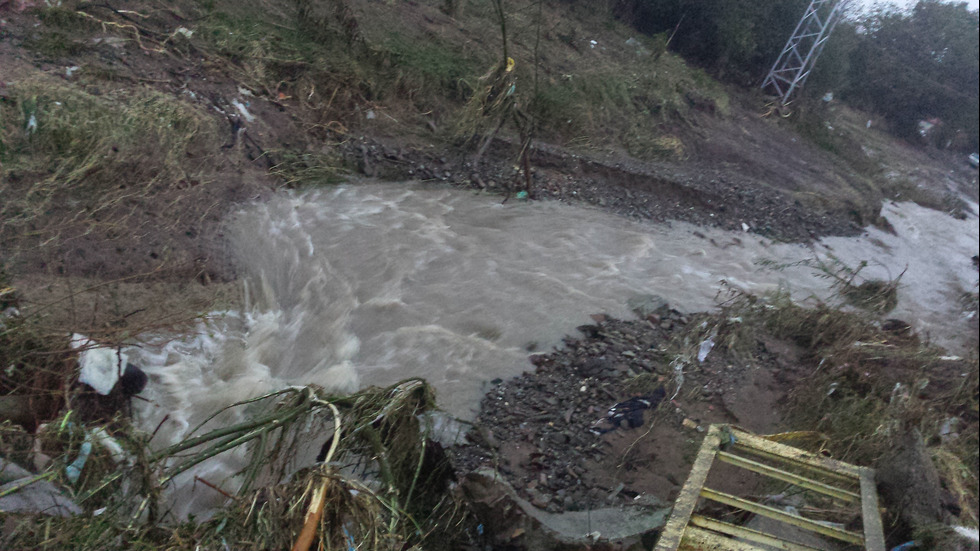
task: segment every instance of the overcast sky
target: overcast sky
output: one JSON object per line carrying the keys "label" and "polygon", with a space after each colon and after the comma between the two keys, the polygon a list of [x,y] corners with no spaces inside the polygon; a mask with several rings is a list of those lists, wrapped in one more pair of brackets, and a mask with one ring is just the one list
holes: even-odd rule
{"label": "overcast sky", "polygon": [[[890,0],[883,2],[875,0],[854,0],[854,3],[859,5],[864,8],[868,8],[872,7],[876,4],[895,4],[902,8],[910,8],[916,4],[918,0]],[[977,10],[980,4],[980,0],[966,0],[970,10]],[[961,3],[959,2],[949,2],[952,3]]]}

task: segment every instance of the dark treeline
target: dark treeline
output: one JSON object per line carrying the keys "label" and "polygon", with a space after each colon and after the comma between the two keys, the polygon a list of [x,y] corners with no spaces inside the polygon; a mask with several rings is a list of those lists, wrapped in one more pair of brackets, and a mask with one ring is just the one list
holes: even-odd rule
{"label": "dark treeline", "polygon": [[[962,150],[976,150],[980,131],[978,93],[980,74],[980,28],[977,11],[969,11],[967,4],[922,0],[909,12],[882,10],[847,17],[835,30],[803,92],[814,98],[831,90],[838,99],[887,119],[895,134],[914,140],[920,119],[940,119],[942,123],[933,137],[935,145]],[[646,34],[670,39],[670,49],[727,81],[749,86],[760,84],[806,8],[809,0],[622,0],[616,4],[616,15]]]}

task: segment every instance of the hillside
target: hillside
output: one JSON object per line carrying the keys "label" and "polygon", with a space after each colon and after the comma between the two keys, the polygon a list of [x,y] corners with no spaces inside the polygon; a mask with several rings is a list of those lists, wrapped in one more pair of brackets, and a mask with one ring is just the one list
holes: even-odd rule
{"label": "hillside", "polygon": [[[871,227],[895,233],[881,213],[883,200],[910,201],[961,220],[974,215],[967,201],[978,202],[977,172],[962,155],[897,140],[886,121],[843,104],[802,98],[787,109],[777,108],[761,89],[721,81],[671,51],[664,35],[647,36],[625,22],[606,3],[318,0],[40,2],[0,0],[0,308],[8,325],[0,325],[0,363],[17,367],[0,379],[0,450],[25,453],[20,444],[79,411],[88,421],[112,419],[118,434],[129,434],[123,403],[93,406],[82,397],[67,336],[80,333],[119,351],[149,335],[190,333],[210,313],[248,308],[241,289],[247,272],[230,243],[232,214],[284,194],[335,190],[337,184],[418,181],[493,197],[499,202],[557,201],[652,223],[688,222],[712,230],[735,230],[776,243],[812,243],[826,236],[857,236]],[[794,361],[790,377],[766,393],[767,404],[788,409],[779,419],[833,434],[848,460],[875,461],[898,436],[845,422],[855,411],[934,428],[951,416],[963,419],[960,441],[929,440],[944,479],[943,514],[958,506],[964,523],[976,523],[976,356],[952,359],[920,337],[882,328],[885,311],[842,317],[822,303],[812,316],[778,300],[779,313],[764,313],[747,293],[722,313],[683,315],[675,310],[647,326],[597,318],[596,326],[671,350],[704,338],[694,320],[714,323],[728,339],[725,361],[741,361],[743,352],[773,370]],[[359,428],[348,436],[364,452],[397,454],[388,488],[410,501],[424,461],[439,461],[396,436],[419,431],[415,416],[437,405],[424,383],[363,391],[335,403]],[[408,512],[396,502],[356,503],[357,522],[391,513],[397,530],[364,521],[373,534],[403,535],[406,550],[421,531],[413,517],[429,507],[435,546],[461,543],[447,526],[476,531],[477,518],[428,494]],[[216,544],[224,524],[129,530],[107,521],[86,545],[96,549],[105,534],[129,534],[131,546],[185,548],[196,539]],[[264,513],[294,523],[273,531],[237,495],[227,517],[248,513],[241,541],[268,532],[270,546],[290,541],[304,512],[297,507]],[[839,374],[844,402],[832,407],[799,391],[827,357],[851,366]],[[558,360],[587,372],[594,352],[554,352],[540,360],[549,369],[499,387],[499,396],[546,385]],[[296,424],[334,398],[316,389],[304,393],[293,388],[268,398]],[[894,384],[910,385],[925,373],[938,382],[900,413],[890,408]],[[730,402],[708,396],[679,397],[684,407],[720,423]],[[43,445],[58,462],[76,454],[81,442],[69,429]],[[840,283],[840,307],[853,309],[857,274],[819,266]],[[75,492],[107,507],[112,501],[93,473]],[[899,276],[890,282],[868,279],[872,301],[895,301]],[[43,520],[9,533],[25,546],[41,541]],[[871,341],[896,354],[886,359],[852,349],[855,340]],[[481,423],[511,429],[515,421],[487,405]],[[698,384],[735,384],[719,358],[716,375],[697,375]],[[142,467],[163,468],[140,435],[125,443],[147,452]],[[589,483],[610,485],[618,466],[602,463]],[[761,342],[792,341],[791,360],[767,351]],[[478,441],[456,455],[471,463],[493,445]],[[641,378],[673,376],[658,354]],[[314,480],[304,472],[289,484],[304,500]],[[602,382],[605,393],[634,393],[635,382]],[[678,450],[669,460],[681,479],[691,461]],[[646,481],[666,500],[677,483]],[[914,526],[902,518],[890,538],[911,536]],[[512,483],[532,482],[537,473],[516,468]],[[976,288],[965,292],[963,309],[976,311]],[[663,437],[685,443],[689,433],[675,427]],[[973,466],[973,475],[949,484],[950,474]],[[823,420],[804,413],[809,406],[829,408]],[[374,418],[402,415],[382,429]],[[746,316],[746,334],[729,322]],[[586,329],[587,346],[604,339]],[[75,525],[65,522],[58,537],[67,538]],[[806,336],[826,330],[827,341]],[[571,502],[592,494],[569,492]]]}

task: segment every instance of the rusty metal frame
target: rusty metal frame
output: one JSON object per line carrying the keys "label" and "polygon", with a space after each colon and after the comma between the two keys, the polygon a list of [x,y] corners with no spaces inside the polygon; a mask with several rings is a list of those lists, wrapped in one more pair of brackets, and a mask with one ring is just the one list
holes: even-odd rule
{"label": "rusty metal frame", "polygon": [[[741,510],[790,524],[799,528],[845,544],[858,545],[868,551],[885,551],[885,546],[874,478],[874,469],[853,465],[814,454],[725,425],[710,426],[688,478],[680,492],[654,551],[676,551],[705,549],[735,551],[749,551],[763,549],[757,545],[789,551],[819,551],[820,548],[784,540],[776,536],[700,515],[693,512],[700,498],[722,503]],[[705,487],[706,480],[715,460],[731,465],[826,496],[839,503],[860,505],[863,529],[861,533],[841,528]]]}

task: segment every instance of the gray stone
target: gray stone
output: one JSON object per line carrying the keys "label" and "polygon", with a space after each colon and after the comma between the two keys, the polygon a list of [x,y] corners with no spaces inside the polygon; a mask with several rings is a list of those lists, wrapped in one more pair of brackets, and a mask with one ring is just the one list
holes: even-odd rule
{"label": "gray stone", "polygon": [[634,296],[627,300],[627,305],[639,318],[644,319],[651,315],[664,316],[670,312],[670,306],[667,300],[658,295],[648,294]]}
{"label": "gray stone", "polygon": [[68,516],[82,513],[81,508],[71,500],[63,495],[54,484],[44,480],[31,482],[33,475],[28,471],[0,457],[0,481],[7,482],[0,487],[0,494],[13,489],[13,492],[0,498],[0,512],[9,513],[26,513],[43,514],[55,516]]}

